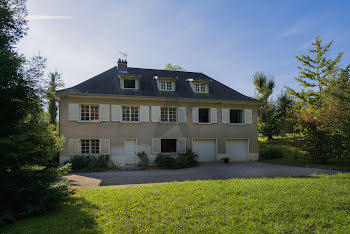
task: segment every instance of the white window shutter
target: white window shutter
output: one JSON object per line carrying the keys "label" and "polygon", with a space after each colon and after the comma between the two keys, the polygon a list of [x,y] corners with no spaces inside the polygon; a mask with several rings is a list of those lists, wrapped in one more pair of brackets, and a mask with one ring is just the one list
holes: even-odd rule
{"label": "white window shutter", "polygon": [[252,109],[245,109],[244,115],[245,119],[245,124],[252,124]]}
{"label": "white window shutter", "polygon": [[68,120],[73,121],[78,121],[79,119],[79,112],[80,112],[79,108],[79,104],[77,103],[69,103],[68,106]]}
{"label": "white window shutter", "polygon": [[140,118],[141,122],[149,122],[149,106],[140,106]]}
{"label": "white window shutter", "polygon": [[185,153],[186,151],[186,138],[179,138],[178,141],[178,153]]}
{"label": "white window shutter", "polygon": [[159,138],[152,138],[152,154],[157,154],[161,152],[161,139]]}
{"label": "white window shutter", "polygon": [[229,123],[230,121],[230,113],[229,109],[223,108],[222,111],[222,123]]}
{"label": "white window shutter", "polygon": [[104,155],[110,155],[110,139],[100,139],[101,154]]}
{"label": "white window shutter", "polygon": [[198,107],[193,107],[192,110],[192,122],[194,123],[198,123],[199,121],[199,116]]}
{"label": "white window shutter", "polygon": [[135,88],[138,89],[140,88],[140,81],[141,80],[137,79],[135,81]]}
{"label": "white window shutter", "polygon": [[121,121],[121,105],[111,105],[111,121]]}
{"label": "white window shutter", "polygon": [[217,108],[211,108],[211,123],[217,123]]}
{"label": "white window shutter", "polygon": [[108,104],[101,104],[99,105],[100,111],[100,116],[99,120],[102,121],[109,121],[110,119],[110,105]]}
{"label": "white window shutter", "polygon": [[178,122],[182,123],[186,123],[187,121],[187,108],[185,107],[178,107]]}
{"label": "white window shutter", "polygon": [[160,106],[152,106],[151,108],[152,122],[160,122]]}
{"label": "white window shutter", "polygon": [[79,153],[79,139],[69,139],[69,155],[78,155]]}

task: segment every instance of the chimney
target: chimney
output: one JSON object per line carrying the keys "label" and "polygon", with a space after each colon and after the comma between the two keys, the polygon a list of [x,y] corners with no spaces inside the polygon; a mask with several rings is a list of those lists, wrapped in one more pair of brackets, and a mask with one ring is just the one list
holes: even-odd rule
{"label": "chimney", "polygon": [[121,71],[127,71],[127,61],[122,59],[118,59],[118,70]]}

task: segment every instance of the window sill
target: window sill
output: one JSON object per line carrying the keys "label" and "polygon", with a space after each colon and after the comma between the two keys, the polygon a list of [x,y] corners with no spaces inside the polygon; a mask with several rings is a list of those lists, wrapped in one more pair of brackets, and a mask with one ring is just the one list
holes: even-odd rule
{"label": "window sill", "polygon": [[229,125],[233,125],[242,126],[247,124],[244,123],[229,123]]}
{"label": "window sill", "polygon": [[126,123],[137,124],[142,122],[140,121],[120,121],[120,123]]}
{"label": "window sill", "polygon": [[214,123],[208,122],[199,122],[196,124],[207,125],[213,124]]}
{"label": "window sill", "polygon": [[160,121],[159,123],[166,124],[178,124],[179,122],[178,121],[174,122],[166,122],[162,121],[164,122]]}
{"label": "window sill", "polygon": [[87,120],[79,120],[76,122],[85,123],[93,123],[102,122],[99,120],[91,120],[93,121]]}

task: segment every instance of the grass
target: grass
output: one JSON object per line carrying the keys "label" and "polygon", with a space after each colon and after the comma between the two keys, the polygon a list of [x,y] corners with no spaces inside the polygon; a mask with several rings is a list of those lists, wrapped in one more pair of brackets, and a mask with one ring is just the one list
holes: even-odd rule
{"label": "grass", "polygon": [[291,165],[298,166],[308,167],[323,168],[334,169],[346,171],[350,171],[350,159],[338,160],[340,159],[334,159],[328,160],[326,164],[322,164],[321,162],[309,162],[305,157],[306,153],[302,151],[298,151],[293,145],[294,145],[292,138],[288,138],[276,137],[273,141],[269,141],[265,138],[259,138],[259,149],[262,151],[266,149],[277,148],[282,152],[282,157],[273,159],[261,159],[262,162]]}
{"label": "grass", "polygon": [[161,232],[182,233],[186,232],[257,233],[305,232],[312,233],[325,233],[329,232],[346,233],[350,230],[350,174],[340,174],[336,175],[322,175],[299,178],[251,179],[238,179],[210,181],[178,182],[145,186],[125,187],[107,187],[91,189],[79,189],[61,209],[42,216],[29,218],[4,227],[0,232],[5,233],[100,233],[141,232],[156,233]]}

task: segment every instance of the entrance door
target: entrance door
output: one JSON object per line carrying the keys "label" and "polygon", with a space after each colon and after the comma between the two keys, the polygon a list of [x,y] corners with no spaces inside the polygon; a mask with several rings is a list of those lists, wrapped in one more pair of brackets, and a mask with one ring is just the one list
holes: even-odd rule
{"label": "entrance door", "polygon": [[136,152],[137,148],[136,143],[136,139],[125,139],[124,142],[124,149],[126,160],[126,164],[128,165],[132,165],[136,164]]}

